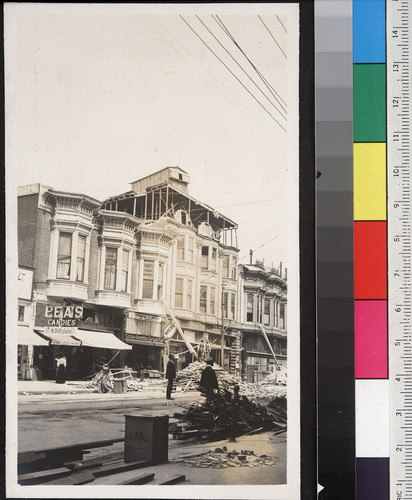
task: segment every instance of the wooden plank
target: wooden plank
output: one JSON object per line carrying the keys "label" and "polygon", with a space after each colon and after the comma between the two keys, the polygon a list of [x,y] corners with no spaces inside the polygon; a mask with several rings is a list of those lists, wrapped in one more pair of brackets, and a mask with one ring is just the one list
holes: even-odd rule
{"label": "wooden plank", "polygon": [[72,473],[68,468],[64,467],[50,470],[42,471],[31,472],[26,474],[22,474],[18,476],[18,483],[21,485],[32,485],[46,483],[55,479],[70,475]]}
{"label": "wooden plank", "polygon": [[71,474],[70,476],[63,477],[49,482],[48,481],[47,485],[82,485],[87,484],[92,482],[96,479],[91,471],[82,471]]}
{"label": "wooden plank", "polygon": [[115,463],[102,467],[95,471],[93,473],[96,478],[98,477],[110,475],[128,471],[135,469],[146,467],[152,464],[148,461],[140,461],[136,462],[126,463],[122,460],[121,462]]}
{"label": "wooden plank", "polygon": [[175,475],[165,481],[159,483],[159,485],[170,485],[177,484],[186,480],[186,479],[185,475]]}
{"label": "wooden plank", "polygon": [[155,475],[154,473],[149,473],[147,474],[143,474],[134,478],[126,480],[117,484],[121,485],[138,485],[145,484],[153,480],[153,479]]}

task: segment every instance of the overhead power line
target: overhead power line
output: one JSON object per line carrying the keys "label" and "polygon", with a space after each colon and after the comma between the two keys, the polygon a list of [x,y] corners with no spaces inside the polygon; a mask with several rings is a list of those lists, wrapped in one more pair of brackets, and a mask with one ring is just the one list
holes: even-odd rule
{"label": "overhead power line", "polygon": [[200,17],[196,15],[196,16],[201,23],[213,37],[225,51],[248,78],[263,95],[285,120],[288,119],[282,113],[270,99],[257,84],[253,79],[236,59],[227,49],[220,41],[204,22],[200,19]]}
{"label": "overhead power line", "polygon": [[258,16],[260,20],[267,30],[274,41],[285,57],[287,60],[287,56],[286,54],[281,47],[272,33],[259,14]]}
{"label": "overhead power line", "polygon": [[287,32],[286,27],[284,26],[278,15],[276,15],[277,18],[279,22],[287,34]]}
{"label": "overhead power line", "polygon": [[278,125],[284,132],[288,132],[286,130],[279,122],[256,97],[241,81],[213,50],[183,17],[182,15],[178,15],[185,23],[190,29],[202,42],[217,59],[219,60],[241,85],[252,97],[266,112]]}
{"label": "overhead power line", "polygon": [[214,16],[216,17],[212,16],[215,21],[232,41],[239,50],[244,56],[255,71],[272,94],[283,110],[287,113],[286,108],[281,104],[287,105],[285,101],[281,97],[278,93],[263,75],[246,54],[242,49],[228,29],[218,15]]}

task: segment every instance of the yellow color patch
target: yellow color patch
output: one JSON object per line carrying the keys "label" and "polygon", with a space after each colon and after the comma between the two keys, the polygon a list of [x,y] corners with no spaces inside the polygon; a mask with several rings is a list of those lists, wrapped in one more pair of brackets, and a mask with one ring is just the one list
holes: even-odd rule
{"label": "yellow color patch", "polygon": [[386,143],[354,143],[354,220],[386,220]]}

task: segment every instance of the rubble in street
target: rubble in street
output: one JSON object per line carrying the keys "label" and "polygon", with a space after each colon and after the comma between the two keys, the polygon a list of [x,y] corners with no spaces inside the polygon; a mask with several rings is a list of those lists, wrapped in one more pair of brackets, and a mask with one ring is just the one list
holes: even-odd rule
{"label": "rubble in street", "polygon": [[173,460],[173,462],[192,467],[207,468],[222,469],[230,467],[258,467],[264,465],[272,466],[276,464],[276,459],[266,454],[256,455],[253,450],[242,450],[239,452],[235,450],[228,451],[226,446],[223,447],[197,454],[186,456],[185,457]]}
{"label": "rubble in street", "polygon": [[[202,371],[206,366],[206,362],[202,361],[196,361],[191,363],[184,369],[178,372],[176,378],[176,384],[181,387],[184,391],[189,390],[198,390]],[[212,367],[215,370],[220,389],[232,390],[234,386],[239,385],[241,393],[246,393],[248,390],[248,385],[243,382],[235,376],[230,374],[218,365],[215,362]]]}
{"label": "rubble in street", "polygon": [[173,414],[180,421],[169,425],[169,431],[175,439],[184,439],[195,438],[205,442],[249,434],[265,430],[273,430],[279,432],[285,431],[287,426],[286,404],[278,402],[266,407],[250,399],[246,396],[239,396],[234,404],[232,398],[232,393],[224,389],[207,397],[203,403],[197,402],[192,404],[186,412]]}

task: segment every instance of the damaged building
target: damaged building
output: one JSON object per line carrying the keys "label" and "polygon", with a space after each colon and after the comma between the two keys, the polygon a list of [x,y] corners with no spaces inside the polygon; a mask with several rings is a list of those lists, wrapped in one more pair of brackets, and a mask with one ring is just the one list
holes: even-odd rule
{"label": "damaged building", "polygon": [[[34,318],[19,325],[32,330],[32,340],[21,339],[18,344],[29,346],[19,364],[22,379],[34,376],[33,364],[43,378],[53,378],[54,362],[58,349],[68,357],[67,374],[69,378],[79,378],[91,373],[119,352],[113,366],[128,366],[136,371],[161,372],[164,368],[164,357],[170,352],[177,356],[179,369],[199,357],[210,356],[228,371],[241,373],[240,320],[242,294],[238,273],[237,224],[188,194],[189,175],[179,167],[167,167],[151,175],[131,183],[131,190],[101,202],[84,194],[62,192],[40,184],[20,187],[18,198],[18,243],[19,265],[33,270],[33,290],[30,305]],[[40,345],[44,339],[49,345]]]}

